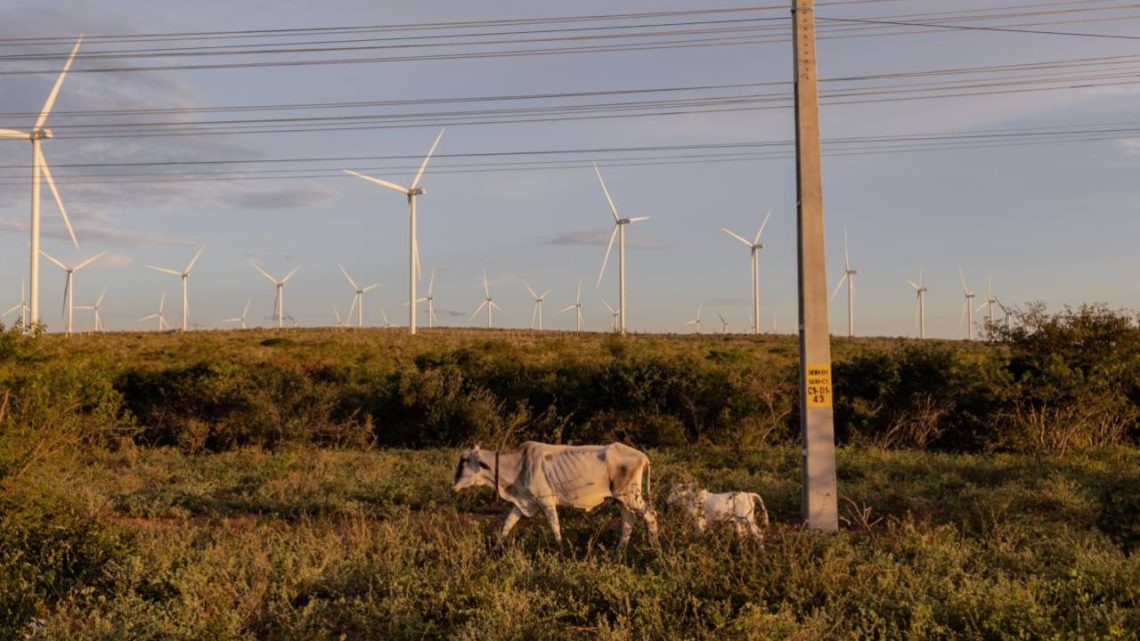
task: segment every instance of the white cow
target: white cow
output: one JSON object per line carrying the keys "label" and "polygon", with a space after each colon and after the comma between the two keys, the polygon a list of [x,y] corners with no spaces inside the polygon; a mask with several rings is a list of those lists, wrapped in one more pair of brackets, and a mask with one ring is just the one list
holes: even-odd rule
{"label": "white cow", "polygon": [[562,540],[556,507],[561,505],[590,510],[612,496],[617,501],[622,517],[621,546],[627,545],[637,516],[643,518],[651,535],[656,541],[657,523],[653,507],[642,495],[642,474],[646,474],[646,491],[648,495],[650,476],[650,461],[644,453],[620,443],[601,446],[569,446],[526,442],[513,452],[482,451],[478,444],[463,452],[456,466],[452,486],[454,492],[474,485],[494,488],[499,497],[513,504],[499,536],[500,545],[522,516],[531,517],[541,510],[549,521],[555,538],[561,548]]}
{"label": "white cow", "polygon": [[683,507],[695,520],[698,530],[704,533],[709,523],[731,524],[739,535],[747,533],[757,538],[763,538],[763,534],[756,522],[756,505],[759,505],[762,523],[766,529],[769,524],[769,517],[762,497],[757,493],[743,492],[712,493],[698,487],[697,483],[674,484],[667,500],[667,505]]}

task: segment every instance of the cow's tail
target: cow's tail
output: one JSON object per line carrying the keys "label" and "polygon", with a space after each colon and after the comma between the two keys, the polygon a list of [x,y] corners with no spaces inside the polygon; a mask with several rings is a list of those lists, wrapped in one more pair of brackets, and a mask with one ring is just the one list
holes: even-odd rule
{"label": "cow's tail", "polygon": [[647,458],[646,463],[646,503],[652,510],[653,504],[651,490],[651,464]]}
{"label": "cow's tail", "polygon": [[753,501],[759,505],[763,524],[765,528],[769,527],[769,516],[763,499],[758,493],[749,493],[749,494]]}

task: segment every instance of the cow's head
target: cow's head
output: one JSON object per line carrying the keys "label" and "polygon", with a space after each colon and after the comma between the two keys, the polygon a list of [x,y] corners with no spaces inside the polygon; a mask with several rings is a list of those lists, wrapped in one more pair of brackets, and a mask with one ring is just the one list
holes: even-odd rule
{"label": "cow's head", "polygon": [[693,503],[699,491],[699,486],[695,481],[688,483],[677,483],[672,486],[669,494],[666,500],[667,504],[673,506],[680,505],[687,506]]}
{"label": "cow's head", "polygon": [[472,448],[463,451],[456,465],[451,487],[454,492],[476,485],[493,485],[493,481],[487,476],[493,468],[483,460],[484,453],[480,449],[479,444],[475,444]]}

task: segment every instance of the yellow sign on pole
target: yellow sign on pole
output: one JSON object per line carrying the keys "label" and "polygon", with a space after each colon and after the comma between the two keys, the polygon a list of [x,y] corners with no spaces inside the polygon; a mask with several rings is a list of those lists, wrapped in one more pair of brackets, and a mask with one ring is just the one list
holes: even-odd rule
{"label": "yellow sign on pole", "polygon": [[829,364],[808,364],[806,380],[806,397],[808,407],[832,407],[832,391],[831,370]]}

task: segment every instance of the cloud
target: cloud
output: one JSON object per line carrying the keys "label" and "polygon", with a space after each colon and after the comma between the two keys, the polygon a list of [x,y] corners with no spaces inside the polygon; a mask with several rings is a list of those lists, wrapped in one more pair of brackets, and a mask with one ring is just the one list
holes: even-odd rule
{"label": "cloud", "polygon": [[[135,245],[166,246],[180,245],[185,246],[194,243],[173,239],[156,232],[105,227],[76,226],[75,231],[81,245],[87,241],[94,240]],[[70,242],[70,237],[62,223],[45,223],[41,228],[41,236]],[[0,232],[18,233],[27,234],[29,229],[29,221],[20,219],[0,219]]]}
{"label": "cloud", "polygon": [[222,195],[217,199],[222,203],[243,208],[258,209],[282,209],[311,206],[327,202],[334,198],[337,192],[323,185],[314,184],[305,186],[294,186],[276,189],[257,189]]}
{"label": "cloud", "polygon": [[1140,138],[1121,139],[1118,144],[1126,155],[1140,155]]}
{"label": "cloud", "polygon": [[[539,240],[539,244],[554,246],[606,246],[612,231],[589,230],[574,230],[560,232]],[[632,239],[627,239],[626,244],[629,248],[660,250],[669,249],[669,245],[652,241]]]}
{"label": "cloud", "polygon": [[110,269],[125,269],[131,266],[134,260],[133,257],[118,253],[109,253],[95,263],[100,267]]}

